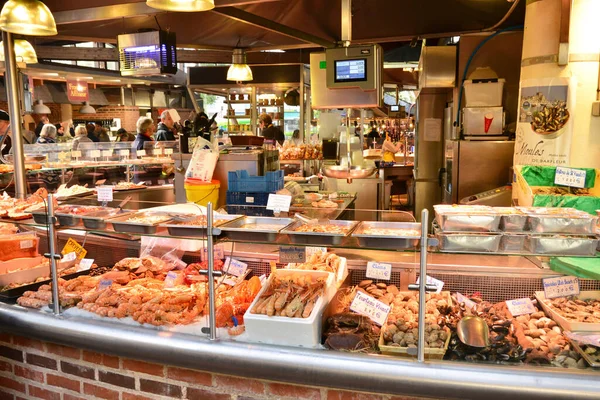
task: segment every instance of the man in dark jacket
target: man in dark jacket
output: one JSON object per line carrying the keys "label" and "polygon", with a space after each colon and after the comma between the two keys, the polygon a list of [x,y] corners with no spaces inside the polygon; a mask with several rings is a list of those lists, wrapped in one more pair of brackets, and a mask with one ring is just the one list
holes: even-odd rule
{"label": "man in dark jacket", "polygon": [[87,136],[93,142],[99,142],[99,140],[95,133],[95,125],[91,123],[87,123],[89,124],[86,124],[86,129],[88,133]]}
{"label": "man in dark jacket", "polygon": [[39,138],[41,131],[44,125],[49,123],[49,119],[47,115],[42,115],[39,122],[34,131],[36,136],[36,139]]}
{"label": "man in dark jacket", "polygon": [[145,142],[152,142],[153,138],[154,124],[151,118],[147,117],[140,117],[136,124],[137,135],[133,143],[132,148],[136,150],[143,150]]}
{"label": "man in dark jacket", "polygon": [[272,118],[267,114],[264,113],[259,116],[260,129],[261,128],[263,137],[268,140],[276,140],[281,146],[286,138],[285,137],[282,131],[278,127],[274,126],[272,122]]}
{"label": "man in dark jacket", "polygon": [[160,116],[161,121],[158,125],[156,133],[156,141],[175,141],[174,130],[174,122],[168,110],[162,111],[161,118]]}

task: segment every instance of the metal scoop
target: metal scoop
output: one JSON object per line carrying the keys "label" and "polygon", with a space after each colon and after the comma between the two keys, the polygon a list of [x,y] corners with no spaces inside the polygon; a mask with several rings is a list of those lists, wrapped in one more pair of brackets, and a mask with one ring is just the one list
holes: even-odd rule
{"label": "metal scoop", "polygon": [[467,316],[462,318],[457,325],[457,334],[459,339],[465,344],[469,346],[482,348],[489,346],[489,329],[487,324],[484,319],[474,316]]}

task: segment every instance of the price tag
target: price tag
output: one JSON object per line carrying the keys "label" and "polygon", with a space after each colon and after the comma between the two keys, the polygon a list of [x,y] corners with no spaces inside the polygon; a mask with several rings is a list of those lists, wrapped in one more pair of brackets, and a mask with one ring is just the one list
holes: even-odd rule
{"label": "price tag", "polygon": [[391,276],[392,265],[391,264],[372,262],[368,262],[367,264],[366,277],[368,278],[386,280],[390,280]]}
{"label": "price tag", "polygon": [[101,154],[100,150],[90,150],[89,152],[89,156],[92,158],[98,158],[102,155]]}
{"label": "price tag", "polygon": [[71,157],[74,158],[78,158],[82,156],[82,155],[81,151],[75,150],[73,151],[71,151]]}
{"label": "price tag", "polygon": [[153,154],[159,156],[157,155],[162,155],[163,153],[163,149],[161,148],[156,148],[153,150]]}
{"label": "price tag", "polygon": [[268,210],[288,212],[290,207],[292,196],[288,195],[285,195],[269,194],[267,207],[265,208]]}
{"label": "price tag", "polygon": [[29,249],[33,247],[34,245],[34,244],[33,240],[21,240],[20,243],[20,249]]}
{"label": "price tag", "polygon": [[76,260],[77,258],[77,256],[75,252],[71,252],[64,255],[62,261],[65,262],[71,262]]}
{"label": "price tag", "polygon": [[509,300],[505,301],[509,310],[513,317],[515,317],[520,315],[529,314],[533,313],[537,311],[530,298],[520,298],[522,299]]}
{"label": "price tag", "polygon": [[312,255],[317,254],[325,253],[327,252],[327,248],[325,247],[310,247],[310,246],[305,248],[306,256],[307,259],[311,257]]}
{"label": "price tag", "polygon": [[[429,285],[435,285],[436,287],[436,293],[440,293],[441,292],[444,285],[444,282],[440,280],[427,276],[426,279],[426,284]],[[420,280],[420,276],[415,283],[419,284]]]}
{"label": "price tag", "polygon": [[560,185],[580,188],[584,188],[586,179],[586,171],[577,169],[561,167],[556,167],[556,170],[554,184]]}
{"label": "price tag", "polygon": [[84,258],[79,262],[77,269],[78,272],[83,271],[89,270],[92,267],[94,259],[90,259]]}
{"label": "price tag", "polygon": [[173,149],[171,148],[165,148],[164,150],[164,154],[167,155],[172,155],[173,153]]}
{"label": "price tag", "polygon": [[99,202],[108,202],[113,201],[113,186],[100,186],[96,188],[97,192],[98,203]]}
{"label": "price tag", "polygon": [[111,157],[113,153],[113,151],[111,150],[103,150],[101,154],[102,154],[102,157]]}
{"label": "price tag", "polygon": [[390,306],[383,303],[368,295],[358,290],[350,306],[350,310],[369,317],[372,321],[381,326],[384,324],[390,311]]}
{"label": "price tag", "polygon": [[230,257],[227,257],[224,264],[223,271],[227,271],[227,273],[233,275],[237,276],[241,276],[244,275],[248,266],[247,264],[239,261],[235,259],[231,259]]}
{"label": "price tag", "polygon": [[103,290],[109,288],[112,284],[113,283],[112,280],[103,279],[99,282],[98,289],[99,290]]}
{"label": "price tag", "polygon": [[[221,260],[226,257],[224,255],[224,250],[222,246],[220,245],[215,245],[214,248],[214,257],[215,261],[217,259]],[[202,256],[202,260],[208,260],[207,256],[208,252],[208,249],[204,246]]]}
{"label": "price tag", "polygon": [[303,247],[289,246],[279,246],[279,263],[304,263],[306,260],[306,252]]}
{"label": "price tag", "polygon": [[560,297],[565,297],[573,295],[577,295],[580,293],[579,282],[578,278],[573,276],[563,276],[559,277],[547,278],[542,279],[544,290],[545,298],[550,299]]}
{"label": "price tag", "polygon": [[138,157],[142,157],[146,156],[146,151],[142,149],[143,150],[137,150],[136,155]]}
{"label": "price tag", "polygon": [[65,255],[69,253],[74,252],[77,256],[78,259],[83,259],[87,253],[87,250],[86,250],[76,241],[72,238],[69,238],[67,242],[63,248],[61,252],[62,255]]}
{"label": "price tag", "polygon": [[469,309],[476,307],[476,303],[471,300],[465,296],[458,292],[456,294],[456,299],[459,304],[464,303],[466,308]]}
{"label": "price tag", "polygon": [[171,271],[169,272],[168,272],[166,277],[165,280],[165,287],[173,287],[175,286],[175,282],[177,278],[177,274],[175,272]]}
{"label": "price tag", "polygon": [[128,157],[130,155],[130,151],[128,150],[119,150],[118,154],[120,155],[118,156],[124,157]]}
{"label": "price tag", "polygon": [[246,197],[246,198],[245,202],[248,203],[253,204],[254,202],[254,197]]}

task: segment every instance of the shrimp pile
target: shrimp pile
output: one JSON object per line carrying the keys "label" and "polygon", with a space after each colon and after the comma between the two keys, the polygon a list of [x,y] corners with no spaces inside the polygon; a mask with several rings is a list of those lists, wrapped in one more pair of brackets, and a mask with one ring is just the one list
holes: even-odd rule
{"label": "shrimp pile", "polygon": [[262,314],[270,316],[278,316],[294,318],[309,318],[318,299],[324,292],[326,285],[325,278],[318,278],[313,280],[312,276],[308,275],[289,275],[287,276],[273,276],[269,285],[251,310],[252,314]]}
{"label": "shrimp pile", "polygon": [[312,254],[308,260],[304,263],[291,263],[286,266],[287,269],[292,269],[313,270],[330,272],[337,273],[341,263],[341,258],[333,253],[321,252],[317,252]]}
{"label": "shrimp pile", "polygon": [[[99,277],[81,276],[74,279],[67,281],[59,277],[59,298],[61,307],[67,308],[72,307],[81,301],[83,294],[89,291],[95,289],[100,279]],[[38,291],[26,291],[22,296],[17,299],[17,303],[24,307],[39,309],[49,304],[52,300],[52,293],[50,284],[41,285]]]}

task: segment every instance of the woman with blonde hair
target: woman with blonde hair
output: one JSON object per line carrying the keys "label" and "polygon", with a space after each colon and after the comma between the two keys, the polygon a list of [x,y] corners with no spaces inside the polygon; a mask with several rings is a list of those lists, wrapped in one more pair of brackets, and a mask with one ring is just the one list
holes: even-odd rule
{"label": "woman with blonde hair", "polygon": [[75,137],[73,140],[72,150],[77,150],[79,146],[80,143],[92,143],[93,141],[87,136],[88,134],[86,127],[82,125],[80,125],[75,128]]}
{"label": "woman with blonde hair", "polygon": [[57,132],[56,127],[56,126],[52,124],[44,124],[40,133],[40,137],[36,140],[38,144],[51,144],[56,143]]}

